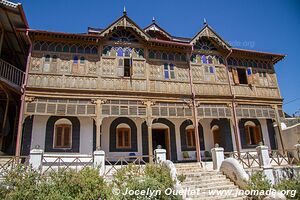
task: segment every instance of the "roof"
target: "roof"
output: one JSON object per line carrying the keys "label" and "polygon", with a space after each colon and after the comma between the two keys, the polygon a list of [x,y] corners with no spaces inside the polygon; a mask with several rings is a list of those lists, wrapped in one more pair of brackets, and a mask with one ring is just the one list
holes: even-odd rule
{"label": "roof", "polygon": [[105,37],[110,33],[116,28],[121,26],[133,28],[146,42],[166,44],[182,46],[188,47],[192,47],[196,42],[199,38],[204,37],[209,38],[226,51],[232,50],[233,54],[231,55],[240,54],[246,54],[249,56],[253,56],[257,55],[266,57],[271,58],[274,63],[278,62],[285,57],[285,55],[273,53],[256,51],[252,50],[240,49],[232,47],[221,37],[217,33],[212,27],[205,23],[203,28],[192,38],[174,36],[158,25],[154,19],[153,19],[152,23],[143,29],[138,26],[133,20],[128,17],[126,11],[122,16],[113,22],[112,24],[105,28],[88,27],[87,33],[72,33],[54,32],[41,30],[37,30],[29,29],[30,33],[37,35],[37,34],[52,35],[58,35],[71,38],[90,40],[101,39]]}
{"label": "roof", "polygon": [[23,8],[20,3],[15,3],[4,0],[0,0],[0,25],[4,30],[3,46],[2,47],[1,58],[9,62],[18,68],[25,69],[26,61],[28,53],[29,47],[29,42],[27,37],[25,33],[21,33],[16,30],[20,28],[27,29],[29,28],[27,20],[25,16]]}

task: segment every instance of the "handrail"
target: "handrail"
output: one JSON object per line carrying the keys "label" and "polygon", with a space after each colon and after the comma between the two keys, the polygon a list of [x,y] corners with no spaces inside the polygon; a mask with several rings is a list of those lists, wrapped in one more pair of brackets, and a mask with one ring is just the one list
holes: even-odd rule
{"label": "handrail", "polygon": [[24,72],[11,64],[1,59],[0,60],[0,77],[1,77],[21,87],[23,83],[25,74]]}

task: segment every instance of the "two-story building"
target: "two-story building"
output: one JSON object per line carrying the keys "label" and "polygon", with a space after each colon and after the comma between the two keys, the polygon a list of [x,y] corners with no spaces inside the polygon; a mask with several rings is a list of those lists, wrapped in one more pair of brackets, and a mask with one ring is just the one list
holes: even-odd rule
{"label": "two-story building", "polygon": [[192,38],[175,37],[163,29],[153,20],[151,24],[145,28],[140,27],[124,13],[123,16],[104,29],[89,28],[86,34],[76,34],[27,29],[22,30],[27,31],[32,43],[32,49],[30,53],[24,108],[24,118],[21,154],[28,155],[30,150],[38,144],[46,153],[61,154],[92,154],[95,149],[103,149],[108,157],[135,155],[152,155],[153,149],[160,145],[167,150],[167,157],[175,162],[189,158],[196,159],[196,150],[209,151],[217,143],[228,152],[253,149],[261,142],[273,149],[280,148],[280,135],[275,135],[274,124],[283,119],[282,100],[278,86],[274,66],[285,55],[233,48],[225,41],[207,24]]}

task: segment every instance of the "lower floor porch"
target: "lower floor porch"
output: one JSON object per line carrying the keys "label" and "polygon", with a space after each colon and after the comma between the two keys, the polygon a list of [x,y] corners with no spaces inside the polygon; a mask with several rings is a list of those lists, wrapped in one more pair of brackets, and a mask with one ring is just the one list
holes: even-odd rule
{"label": "lower floor porch", "polygon": [[[160,118],[154,119],[151,128],[151,146],[149,143],[149,129],[145,119],[136,117],[107,117],[102,120],[101,125],[100,147],[106,154],[107,159],[111,161],[116,161],[118,157],[126,157],[130,160],[130,156],[148,156],[150,147],[154,150],[159,146],[167,151],[167,158],[175,162],[189,161],[196,160],[196,154],[195,133],[192,121],[188,119],[170,118]],[[60,116],[52,116],[34,115],[26,117],[23,126],[22,149],[22,155],[29,155],[30,150],[38,147],[46,152],[44,153],[66,155],[74,154],[87,155],[92,155],[96,148],[97,141],[95,120],[90,117]],[[237,151],[237,145],[241,146],[241,151],[245,151],[254,150],[257,145],[262,142],[271,149],[277,149],[277,143],[279,136],[277,136],[274,128],[272,119],[239,119],[239,131],[238,136],[235,135],[232,121],[226,118],[216,119],[205,118],[199,120],[198,126],[201,154],[202,160],[211,160],[210,150],[218,143],[220,147],[224,148],[225,152],[232,152]]]}

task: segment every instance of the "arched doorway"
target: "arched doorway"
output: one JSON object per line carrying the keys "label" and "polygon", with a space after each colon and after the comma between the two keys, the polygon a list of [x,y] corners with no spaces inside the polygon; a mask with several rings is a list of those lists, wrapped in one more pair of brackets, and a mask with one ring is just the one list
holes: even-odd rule
{"label": "arched doorway", "polygon": [[167,159],[170,159],[170,139],[169,128],[167,125],[160,123],[156,123],[152,125],[152,143],[153,151],[160,146],[162,147],[160,148],[166,149],[167,155]]}

